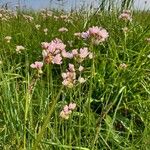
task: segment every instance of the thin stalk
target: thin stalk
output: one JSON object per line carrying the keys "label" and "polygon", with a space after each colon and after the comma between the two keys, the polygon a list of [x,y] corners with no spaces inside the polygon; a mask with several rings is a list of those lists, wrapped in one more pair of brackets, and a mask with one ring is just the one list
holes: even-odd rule
{"label": "thin stalk", "polygon": [[33,147],[33,150],[37,150],[37,147],[41,140],[45,130],[46,129],[48,124],[50,120],[50,118],[53,112],[57,102],[59,98],[63,88],[63,85],[60,89],[56,98],[52,100],[52,102],[50,106],[49,105],[48,113],[45,118],[44,121],[43,125],[41,129],[41,130],[37,136],[37,138]]}

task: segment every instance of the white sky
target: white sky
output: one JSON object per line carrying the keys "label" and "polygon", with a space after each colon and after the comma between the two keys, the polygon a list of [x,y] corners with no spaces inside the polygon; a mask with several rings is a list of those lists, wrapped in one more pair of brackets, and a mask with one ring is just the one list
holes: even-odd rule
{"label": "white sky", "polygon": [[[54,1],[53,2],[57,0],[55,0],[4,0],[0,1],[0,5],[2,3],[11,2],[9,3],[15,6],[18,2],[19,1],[21,1],[19,2],[23,5],[24,3],[27,7],[28,8],[39,9],[49,7],[50,3],[50,1]],[[66,8],[64,9],[68,10],[72,7],[75,7],[75,5],[78,7],[84,3],[84,4],[88,5],[92,3],[93,3],[93,5],[97,6],[97,2],[101,0],[65,0],[63,1],[67,1],[64,6],[65,7],[63,7],[59,5],[57,5],[57,9],[58,7],[62,8]],[[135,2],[134,8],[139,9],[149,9],[150,11],[150,0],[134,0]],[[147,1],[147,4],[145,4],[145,1]],[[52,5],[55,6],[56,8],[56,5]],[[117,1],[119,0],[115,0]]]}

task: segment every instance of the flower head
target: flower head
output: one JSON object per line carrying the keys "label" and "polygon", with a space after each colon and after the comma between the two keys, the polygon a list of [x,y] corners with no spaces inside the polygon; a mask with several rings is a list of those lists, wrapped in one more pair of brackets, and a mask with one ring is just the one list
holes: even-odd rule
{"label": "flower head", "polygon": [[130,10],[123,10],[123,12],[119,17],[119,19],[121,19],[125,21],[132,21],[132,17],[131,12]]}
{"label": "flower head", "polygon": [[69,105],[65,105],[63,109],[60,113],[60,116],[61,118],[66,120],[70,118],[69,117],[72,113],[72,111],[76,108],[76,104],[71,102]]}
{"label": "flower head", "polygon": [[25,49],[22,45],[18,45],[17,47],[16,45],[16,52],[21,53],[21,51]]}
{"label": "flower head", "polygon": [[37,61],[29,66],[32,68],[36,68],[35,69],[41,70],[41,69],[43,66],[43,62],[39,62]]}
{"label": "flower head", "polygon": [[10,43],[10,40],[13,38],[10,36],[6,36],[5,39],[7,43]]}
{"label": "flower head", "polygon": [[69,30],[67,28],[63,27],[58,30],[60,32],[67,32]]}

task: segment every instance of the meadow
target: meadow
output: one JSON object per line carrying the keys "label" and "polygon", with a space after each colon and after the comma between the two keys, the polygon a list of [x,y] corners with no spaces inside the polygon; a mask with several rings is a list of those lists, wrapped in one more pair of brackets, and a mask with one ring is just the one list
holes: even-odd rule
{"label": "meadow", "polygon": [[85,150],[150,150],[150,47],[150,11],[119,10],[105,11],[100,11],[96,13],[83,11],[66,13],[62,11],[54,11],[44,10],[36,12],[34,11],[21,11],[13,12],[2,8],[0,11],[0,149],[5,150]]}

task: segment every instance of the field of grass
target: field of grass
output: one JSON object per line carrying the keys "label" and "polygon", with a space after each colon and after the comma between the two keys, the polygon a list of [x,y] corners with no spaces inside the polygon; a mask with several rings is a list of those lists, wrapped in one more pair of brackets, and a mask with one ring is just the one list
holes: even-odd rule
{"label": "field of grass", "polygon": [[[4,10],[0,10],[0,149],[5,150],[108,150],[150,150],[150,19],[150,12],[138,12],[134,11],[128,12],[124,12],[131,18],[123,18],[121,11],[101,12],[94,14],[82,11],[69,13],[44,11],[42,12],[20,12],[14,13]],[[33,64],[35,61],[38,65]],[[59,57],[55,58],[56,54]]]}

